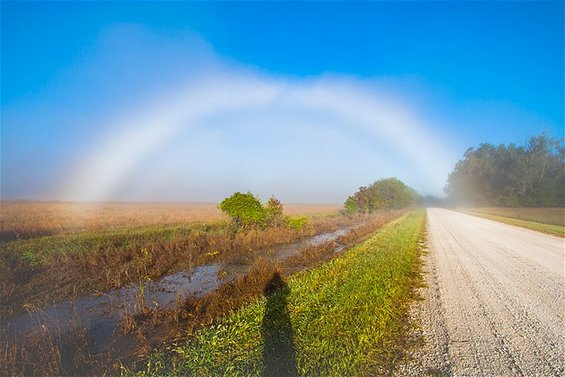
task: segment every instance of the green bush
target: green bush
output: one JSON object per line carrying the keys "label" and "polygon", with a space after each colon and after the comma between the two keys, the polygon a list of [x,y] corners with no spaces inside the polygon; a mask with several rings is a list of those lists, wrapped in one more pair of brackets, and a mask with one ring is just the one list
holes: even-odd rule
{"label": "green bush", "polygon": [[299,231],[303,230],[306,226],[310,224],[311,219],[309,216],[305,215],[300,215],[302,216],[289,216],[285,218],[285,222],[287,226],[291,229],[298,231]]}
{"label": "green bush", "polygon": [[267,212],[259,200],[253,194],[249,193],[244,194],[239,192],[237,192],[220,202],[219,209],[230,217],[236,229],[244,228],[254,226],[262,226],[266,224]]}
{"label": "green bush", "polygon": [[294,216],[284,216],[282,203],[273,196],[269,199],[265,206],[261,203],[259,199],[249,192],[245,194],[237,192],[231,196],[223,200],[218,206],[221,211],[230,217],[235,231],[256,227],[285,226],[296,231],[301,231],[310,224],[311,219],[308,215]]}

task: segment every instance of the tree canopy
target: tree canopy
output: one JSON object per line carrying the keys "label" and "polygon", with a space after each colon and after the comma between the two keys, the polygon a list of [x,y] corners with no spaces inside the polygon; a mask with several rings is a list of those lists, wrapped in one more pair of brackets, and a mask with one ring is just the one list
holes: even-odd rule
{"label": "tree canopy", "polygon": [[494,146],[490,144],[480,144],[477,149],[470,148],[464,153],[464,158],[457,163],[453,172],[449,174],[447,185],[444,190],[448,196],[449,201],[455,204],[482,206],[563,206],[565,193],[564,147],[561,141],[547,137],[544,133],[530,138],[524,146],[516,146],[515,144]]}
{"label": "tree canopy", "polygon": [[366,187],[360,187],[358,191],[347,199],[344,205],[346,212],[351,214],[356,212],[367,213],[372,213],[379,210],[403,208],[414,204],[418,198],[416,191],[406,185],[401,181],[396,178],[381,179]]}

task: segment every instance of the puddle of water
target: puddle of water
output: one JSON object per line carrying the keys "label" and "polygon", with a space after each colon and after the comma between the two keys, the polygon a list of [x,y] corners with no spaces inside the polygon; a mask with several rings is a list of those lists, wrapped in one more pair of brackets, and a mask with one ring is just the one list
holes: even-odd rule
{"label": "puddle of water", "polygon": [[[69,332],[79,328],[87,328],[90,337],[92,354],[110,351],[118,357],[135,348],[135,338],[133,334],[123,335],[119,329],[120,322],[126,314],[135,314],[140,311],[136,306],[139,295],[142,295],[147,306],[157,306],[161,308],[173,308],[178,298],[184,299],[190,296],[202,296],[216,289],[222,285],[248,273],[252,264],[233,263],[225,262],[199,266],[190,271],[182,271],[157,280],[128,286],[97,296],[85,296],[72,301],[59,303],[33,313],[23,314],[2,323],[3,335],[20,337],[37,331],[40,327],[51,329],[53,334]],[[290,244],[277,246],[268,250],[263,250],[256,254],[272,260],[282,260],[299,253],[307,246],[317,246],[336,239],[346,234],[351,228],[347,228],[318,235]],[[344,246],[337,246],[336,252],[343,250]],[[219,277],[221,271],[223,276]]]}
{"label": "puddle of water", "polygon": [[27,334],[39,327],[46,328],[60,332],[71,331],[83,326],[88,329],[94,347],[93,352],[100,352],[106,349],[117,332],[121,319],[127,314],[137,314],[140,308],[136,307],[139,295],[143,294],[144,300],[147,306],[157,306],[161,308],[173,308],[179,295],[181,299],[187,298],[191,295],[202,296],[224,284],[230,277],[218,281],[218,274],[222,264],[210,264],[194,268],[192,272],[182,271],[155,281],[151,281],[141,284],[132,285],[108,292],[100,296],[85,296],[72,301],[67,301],[30,313],[25,313],[3,323],[4,333],[20,336]]}
{"label": "puddle of water", "polygon": [[266,253],[265,257],[274,260],[281,260],[299,254],[304,248],[312,246],[318,246],[336,239],[348,233],[354,227],[349,227],[335,231],[324,233],[300,241],[290,244],[278,246],[270,255]]}

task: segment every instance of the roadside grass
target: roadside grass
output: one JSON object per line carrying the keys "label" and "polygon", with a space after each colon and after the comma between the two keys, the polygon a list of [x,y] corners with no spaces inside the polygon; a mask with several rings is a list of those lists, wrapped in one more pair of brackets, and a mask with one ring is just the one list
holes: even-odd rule
{"label": "roadside grass", "polygon": [[540,232],[560,237],[565,237],[564,212],[564,208],[480,208],[478,209],[468,209],[461,211],[477,216],[515,226],[521,227]]}
{"label": "roadside grass", "polygon": [[388,224],[372,237],[318,268],[298,273],[286,281],[276,271],[264,289],[264,297],[220,320],[214,325],[198,331],[188,340],[174,344],[166,351],[156,351],[142,365],[132,370],[124,369],[124,375],[155,376],[182,375],[315,375],[332,376],[378,374],[390,374],[396,361],[403,356],[403,339],[409,328],[408,305],[414,297],[414,287],[420,283],[419,241],[424,237],[425,211],[419,210]]}
{"label": "roadside grass", "polygon": [[506,208],[502,207],[485,207],[483,208],[476,208],[468,209],[471,211],[491,215],[511,218],[531,221],[539,223],[562,226],[565,226],[565,208],[557,207],[544,207],[546,208],[539,207],[535,208],[523,207]]}

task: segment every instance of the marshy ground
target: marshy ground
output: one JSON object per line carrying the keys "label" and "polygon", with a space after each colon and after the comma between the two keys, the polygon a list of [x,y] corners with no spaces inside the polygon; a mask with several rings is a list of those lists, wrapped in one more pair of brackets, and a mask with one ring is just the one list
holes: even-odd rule
{"label": "marshy ground", "polygon": [[[183,338],[260,297],[273,274],[290,276],[302,270],[314,268],[367,237],[385,224],[402,215],[403,211],[390,212],[374,216],[343,217],[325,206],[300,207],[311,212],[311,219],[305,228],[298,230],[281,227],[251,230],[234,234],[222,220],[209,223],[193,221],[174,225],[156,226],[150,216],[146,226],[137,222],[127,228],[125,220],[107,221],[106,230],[96,230],[100,223],[95,222],[57,230],[44,225],[41,232],[32,232],[29,223],[41,224],[40,216],[24,205],[19,216],[27,216],[31,219],[17,232],[14,220],[4,216],[6,240],[2,241],[2,319],[3,367],[6,374],[98,374],[102,372],[118,373],[121,366],[132,362],[161,344]],[[16,240],[9,235],[15,232],[21,235]],[[35,210],[42,208],[38,203],[32,203]],[[17,213],[13,203],[10,214]],[[36,236],[46,232],[52,235]],[[190,212],[183,206],[179,210]]]}

